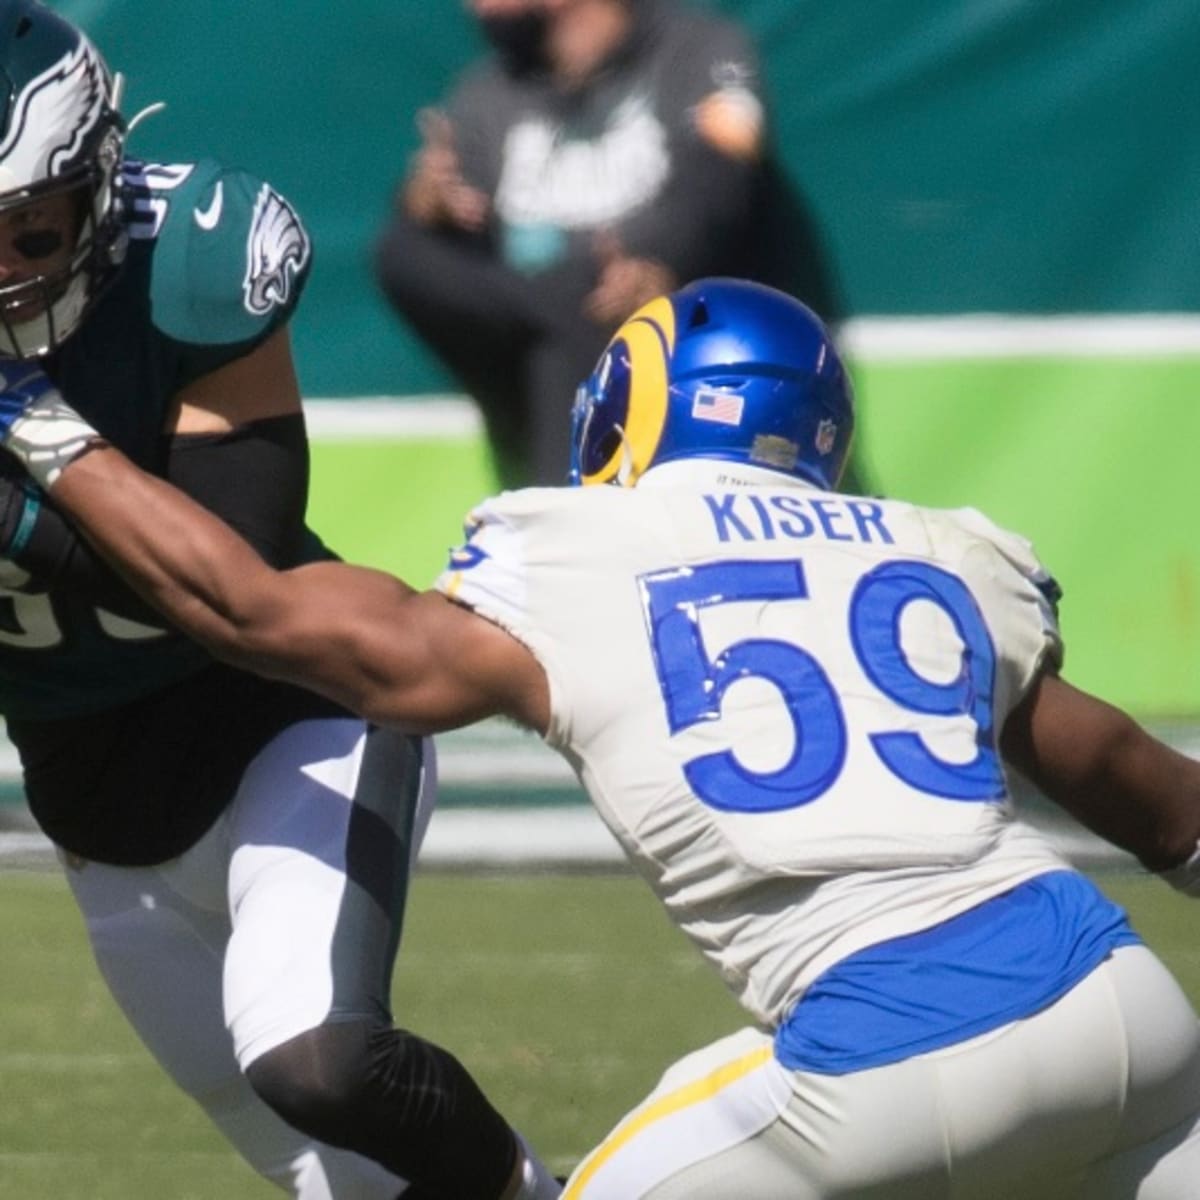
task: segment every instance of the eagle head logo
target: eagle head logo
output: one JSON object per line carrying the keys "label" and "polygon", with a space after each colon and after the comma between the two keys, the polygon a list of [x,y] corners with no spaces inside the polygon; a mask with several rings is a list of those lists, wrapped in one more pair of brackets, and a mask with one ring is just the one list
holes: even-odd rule
{"label": "eagle head logo", "polygon": [[296,280],[307,264],[310,254],[310,240],[295,211],[282,196],[264,184],[257,197],[249,235],[247,269],[243,285],[244,304],[248,311],[259,316],[266,315],[273,307],[287,303]]}

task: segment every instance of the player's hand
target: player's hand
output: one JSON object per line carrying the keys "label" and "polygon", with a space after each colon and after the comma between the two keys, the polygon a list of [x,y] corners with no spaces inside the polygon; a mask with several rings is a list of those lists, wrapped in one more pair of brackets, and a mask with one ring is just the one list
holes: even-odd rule
{"label": "player's hand", "polygon": [[606,327],[615,327],[645,303],[676,288],[677,282],[674,272],[660,260],[629,255],[617,235],[609,231],[598,234],[594,242],[594,253],[599,267],[597,284],[583,301],[583,312],[591,321]]}
{"label": "player's hand", "polygon": [[97,433],[66,403],[55,385],[37,365],[17,360],[0,359],[0,444],[21,462],[32,478],[45,488],[50,487],[64,467],[98,437]]}
{"label": "player's hand", "polygon": [[463,177],[456,147],[453,123],[445,113],[437,109],[423,109],[417,115],[417,124],[423,143],[414,158],[410,175],[402,190],[402,203],[409,216],[420,224],[428,226],[443,225],[469,232],[480,232],[486,223],[491,203],[484,192],[468,184]]}
{"label": "player's hand", "polygon": [[30,407],[53,392],[57,396],[56,387],[37,365],[13,359],[0,359],[0,441],[6,444],[12,427],[27,411]]}

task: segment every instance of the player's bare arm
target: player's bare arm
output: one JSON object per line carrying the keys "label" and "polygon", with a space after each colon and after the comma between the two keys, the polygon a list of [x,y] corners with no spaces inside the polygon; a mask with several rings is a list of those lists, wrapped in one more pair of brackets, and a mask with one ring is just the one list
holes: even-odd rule
{"label": "player's bare arm", "polygon": [[272,569],[234,532],[170,485],[139,470],[115,449],[99,444],[60,473],[53,496],[114,566],[176,625],[225,661],[313,688],[377,722],[394,724],[418,732],[433,732],[499,713],[542,731],[549,717],[545,676],[530,652],[499,628],[436,593],[419,593],[389,574],[339,563],[314,563],[282,573]]}
{"label": "player's bare arm", "polygon": [[285,326],[247,354],[196,380],[178,394],[168,420],[168,431],[174,433],[223,433],[246,422],[300,413],[302,409],[300,391],[291,352],[288,332]]}
{"label": "player's bare arm", "polygon": [[1200,763],[1156,740],[1124,712],[1073,686],[1053,673],[1044,673],[1007,721],[1000,741],[1004,757],[1043,792],[1093,831],[1136,855],[1150,870],[1162,870],[1184,862],[1195,849],[1200,835]]}

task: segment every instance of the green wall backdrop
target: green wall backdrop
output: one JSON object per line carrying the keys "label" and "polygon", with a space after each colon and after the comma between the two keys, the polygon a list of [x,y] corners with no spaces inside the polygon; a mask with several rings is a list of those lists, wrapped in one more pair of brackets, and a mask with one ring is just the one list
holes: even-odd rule
{"label": "green wall backdrop", "polygon": [[[745,0],[715,5],[741,18],[761,43],[779,153],[817,231],[829,276],[824,308],[842,327],[861,395],[860,470],[873,488],[933,503],[974,504],[1029,535],[1064,585],[1069,675],[1146,714],[1200,714],[1200,551],[1190,523],[1199,497],[1192,463],[1200,443],[1200,222],[1200,5],[1188,0],[984,0]],[[369,248],[415,138],[411,119],[477,47],[458,0],[255,0],[211,0],[201,7],[150,0],[62,0],[55,6],[87,27],[114,67],[128,74],[127,114],[160,99],[169,105],[132,135],[132,152],[177,161],[207,153],[266,173],[304,212],[317,244],[315,276],[294,330],[301,373],[309,397],[420,396],[451,385],[380,303],[370,279]],[[454,537],[466,502],[492,480],[475,431],[428,441],[395,436],[317,445],[314,511],[324,531],[347,552],[427,578]],[[965,341],[953,319],[964,314],[1016,315],[1025,324],[986,323]],[[921,352],[894,348],[915,327]]]}

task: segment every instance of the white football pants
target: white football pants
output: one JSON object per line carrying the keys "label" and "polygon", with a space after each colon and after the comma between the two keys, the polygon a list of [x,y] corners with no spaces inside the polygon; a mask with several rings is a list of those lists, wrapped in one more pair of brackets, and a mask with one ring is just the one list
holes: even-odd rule
{"label": "white football pants", "polygon": [[[179,858],[153,868],[116,867],[64,857],[71,888],[84,917],[97,963],[113,995],[146,1046],[177,1084],[195,1100],[254,1168],[299,1200],[395,1200],[406,1184],[370,1160],[311,1141],[283,1122],[252,1090],[242,1072],[256,1057],[324,1021],[386,1014],[392,963],[399,937],[404,889],[435,800],[434,744],[426,738],[420,777],[398,734],[348,719],[301,722],[280,734],[253,759],[230,806],[204,838]],[[407,854],[389,913],[347,874],[347,850],[352,814],[378,844],[382,820]]]}
{"label": "white football pants", "polygon": [[770,1036],[748,1028],[682,1059],[669,1069],[649,1098],[625,1118],[573,1174],[562,1200],[951,1200],[1186,1200],[1200,1196],[1200,1023],[1185,996],[1161,962],[1143,945],[1120,948],[1061,1000],[1034,1016],[946,1049],[874,1069],[839,1076],[787,1071],[774,1059]]}

